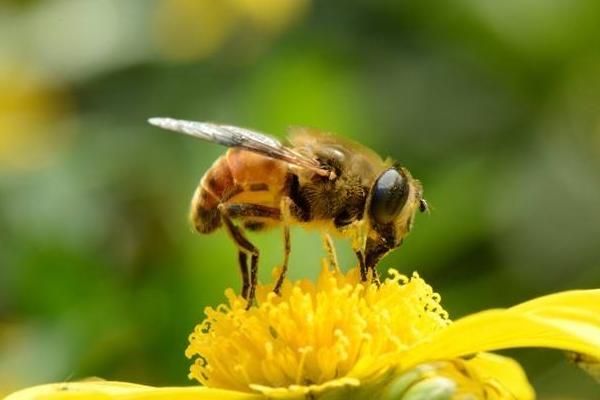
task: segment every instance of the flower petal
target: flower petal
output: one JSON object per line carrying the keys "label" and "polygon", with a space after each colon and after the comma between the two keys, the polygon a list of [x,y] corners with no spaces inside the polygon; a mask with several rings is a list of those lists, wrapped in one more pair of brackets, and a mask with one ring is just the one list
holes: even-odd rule
{"label": "flower petal", "polygon": [[552,306],[583,308],[596,313],[600,313],[600,289],[595,289],[593,290],[577,290],[561,292],[540,297],[520,304],[511,308],[512,310],[527,311],[535,311],[542,307]]}
{"label": "flower petal", "polygon": [[451,400],[456,390],[456,384],[450,379],[442,377],[433,377],[417,383],[408,389],[408,391],[400,398],[397,400]]}
{"label": "flower petal", "polygon": [[[512,359],[488,353],[481,353],[467,360],[459,359],[432,362],[419,365],[407,371],[384,378],[382,382],[386,387],[381,397],[375,397],[385,400],[428,400],[437,399],[441,400],[458,399],[509,399],[530,400],[534,398],[535,394],[519,364]],[[366,399],[375,398],[366,395]]]}
{"label": "flower petal", "polygon": [[199,386],[185,387],[167,387],[159,388],[129,383],[109,381],[95,381],[93,382],[77,382],[46,384],[25,389],[7,396],[5,400],[54,400],[65,399],[106,400],[111,399],[136,400],[140,399],[161,400],[248,400],[264,400],[265,396],[219,389],[211,389]]}
{"label": "flower petal", "polygon": [[402,367],[407,368],[426,361],[454,358],[483,351],[522,347],[546,347],[572,351],[598,357],[600,356],[600,326],[599,301],[600,290],[566,292],[540,298],[509,309],[484,311],[460,319],[445,329],[434,333],[402,355]]}
{"label": "flower petal", "polygon": [[271,387],[253,384],[251,388],[265,395],[268,399],[289,400],[296,399],[315,398],[327,392],[327,399],[342,399],[347,398],[348,394],[353,392],[354,389],[360,387],[360,381],[352,378],[338,378],[319,385],[292,385],[288,387],[275,388]]}
{"label": "flower petal", "polygon": [[509,392],[513,398],[523,400],[535,399],[535,392],[529,383],[525,374],[519,363],[510,358],[490,353],[479,353],[475,358],[465,361],[468,366],[472,374],[476,374],[479,381],[495,386],[499,392]]}

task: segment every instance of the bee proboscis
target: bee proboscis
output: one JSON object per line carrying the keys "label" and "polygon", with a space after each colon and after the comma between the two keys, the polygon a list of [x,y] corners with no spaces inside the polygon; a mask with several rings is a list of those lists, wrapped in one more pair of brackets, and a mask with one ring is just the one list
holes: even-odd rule
{"label": "bee proboscis", "polygon": [[254,299],[258,273],[259,250],[245,236],[244,229],[258,231],[282,225],[284,236],[284,259],[280,274],[274,286],[274,292],[279,293],[286,274],[290,249],[289,227],[294,224],[321,229],[323,233],[349,238],[360,265],[361,279],[366,282],[370,277],[378,282],[376,266],[379,260],[391,250],[399,246],[412,227],[413,217],[417,210],[427,211],[427,202],[423,199],[421,183],[399,164],[383,159],[373,151],[359,144],[340,137],[306,128],[293,128],[287,145],[270,136],[240,127],[165,118],[152,118],[148,121],[153,125],[192,136],[229,147],[226,153],[217,159],[201,179],[191,201],[191,219],[198,233],[209,234],[223,225],[238,248],[238,260],[242,278],[242,294],[250,307]]}

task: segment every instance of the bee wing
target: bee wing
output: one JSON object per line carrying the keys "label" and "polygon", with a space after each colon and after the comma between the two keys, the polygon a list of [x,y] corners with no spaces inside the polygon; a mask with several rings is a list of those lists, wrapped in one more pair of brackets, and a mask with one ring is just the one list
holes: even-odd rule
{"label": "bee wing", "polygon": [[297,166],[311,170],[320,175],[325,176],[331,176],[332,171],[323,168],[317,160],[303,155],[284,145],[276,139],[270,136],[254,131],[240,127],[225,125],[221,125],[203,122],[180,120],[169,118],[151,118],[147,121],[153,125],[165,129],[182,133],[229,147],[238,147],[264,155],[274,159],[278,159]]}
{"label": "bee wing", "polygon": [[294,126],[289,129],[290,141],[295,148],[318,148],[322,146],[339,146],[352,153],[356,153],[368,160],[370,164],[379,168],[384,168],[388,163],[378,154],[373,150],[361,144],[350,139],[317,130],[313,128],[297,126]]}

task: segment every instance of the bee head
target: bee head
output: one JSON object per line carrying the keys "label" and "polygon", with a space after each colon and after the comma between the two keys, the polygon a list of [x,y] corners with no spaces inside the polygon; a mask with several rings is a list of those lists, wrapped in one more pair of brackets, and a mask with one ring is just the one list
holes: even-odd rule
{"label": "bee head", "polygon": [[408,170],[398,165],[394,165],[381,173],[375,181],[371,189],[368,203],[368,214],[371,227],[367,240],[365,252],[365,262],[367,266],[375,266],[384,255],[401,244],[404,236],[411,230],[413,217],[417,210],[427,211],[427,203],[422,197],[422,190],[420,182],[412,178]]}

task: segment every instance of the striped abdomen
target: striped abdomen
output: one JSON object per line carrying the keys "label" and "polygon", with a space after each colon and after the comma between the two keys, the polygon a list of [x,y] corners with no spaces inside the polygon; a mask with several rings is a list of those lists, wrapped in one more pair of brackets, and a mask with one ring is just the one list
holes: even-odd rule
{"label": "striped abdomen", "polygon": [[196,230],[201,233],[209,233],[221,226],[221,216],[218,208],[220,203],[244,203],[259,204],[279,208],[282,191],[284,187],[287,171],[287,163],[251,152],[235,148],[228,150],[226,154],[217,159],[202,178],[194,194],[191,204],[191,219]]}

